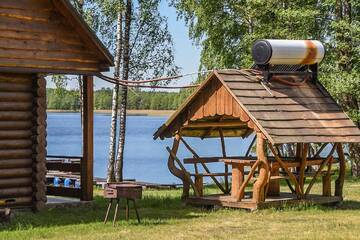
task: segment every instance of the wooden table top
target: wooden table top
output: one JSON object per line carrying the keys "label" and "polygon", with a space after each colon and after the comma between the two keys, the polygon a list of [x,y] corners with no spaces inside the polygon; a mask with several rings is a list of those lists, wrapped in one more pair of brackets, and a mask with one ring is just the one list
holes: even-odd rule
{"label": "wooden table top", "polygon": [[242,159],[226,158],[222,158],[218,160],[221,162],[223,162],[227,164],[235,164],[248,165],[250,166],[254,164],[257,160],[253,159]]}

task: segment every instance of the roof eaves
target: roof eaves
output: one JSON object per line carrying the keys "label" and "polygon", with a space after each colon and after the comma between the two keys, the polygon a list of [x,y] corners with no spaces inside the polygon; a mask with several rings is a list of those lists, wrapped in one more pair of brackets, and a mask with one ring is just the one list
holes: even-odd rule
{"label": "roof eaves", "polygon": [[83,18],[72,5],[69,1],[70,0],[52,0],[52,1],[54,5],[58,10],[62,12],[64,9],[70,14],[64,16],[67,18],[71,17],[70,22],[75,22],[87,35],[91,41],[97,48],[96,50],[99,51],[106,61],[109,66],[114,66],[114,57],[100,40],[97,36],[95,32],[90,28]]}
{"label": "roof eaves", "polygon": [[196,96],[204,87],[215,75],[214,72],[211,72],[207,77],[205,81],[203,81],[199,87],[186,99],[178,109],[177,111],[173,113],[167,121],[155,132],[153,136],[154,140],[155,140],[163,134],[163,133],[177,117]]}

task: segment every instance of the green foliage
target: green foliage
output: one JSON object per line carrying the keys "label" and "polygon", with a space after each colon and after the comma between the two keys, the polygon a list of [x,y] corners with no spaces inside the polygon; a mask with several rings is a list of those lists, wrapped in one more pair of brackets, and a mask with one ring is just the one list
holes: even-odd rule
{"label": "green foliage", "polygon": [[[135,91],[129,91],[128,102],[128,109],[135,110],[173,110],[177,109],[180,105],[190,93],[189,91],[180,91],[179,93],[173,92],[169,92],[141,91],[137,90]],[[63,89],[59,95],[58,89],[47,89],[47,99],[48,109],[61,110],[79,111],[80,107],[79,96],[79,90],[69,90]],[[112,89],[108,88],[103,88],[94,92],[94,108],[97,110],[110,110],[112,105]]]}
{"label": "green foliage", "polygon": [[320,27],[322,24],[318,17],[322,14],[322,9],[318,9],[318,1],[312,0],[304,0],[286,1],[270,0],[266,1],[258,0],[227,0],[223,1],[211,0],[204,1],[188,0],[170,0],[171,5],[175,6],[178,11],[179,17],[184,18],[189,27],[189,33],[191,38],[198,44],[202,46],[201,63],[201,67],[206,69],[219,68],[238,68],[244,66],[250,66],[252,62],[250,55],[251,46],[255,40],[265,38],[275,38],[298,39],[318,38],[322,31]]}

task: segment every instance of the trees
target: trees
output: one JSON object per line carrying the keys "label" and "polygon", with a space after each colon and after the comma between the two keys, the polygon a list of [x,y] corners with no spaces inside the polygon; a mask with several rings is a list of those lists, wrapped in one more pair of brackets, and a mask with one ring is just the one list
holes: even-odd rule
{"label": "trees", "polygon": [[[298,39],[318,39],[325,43],[327,48],[325,61],[320,65],[320,80],[338,101],[351,118],[360,126],[360,79],[359,75],[360,63],[360,2],[355,0],[306,0],[302,1],[274,0],[263,1],[253,0],[226,0],[222,1],[210,0],[206,1],[186,0],[168,0],[177,9],[179,17],[184,18],[189,27],[189,34],[196,44],[202,45],[201,62],[201,68],[209,69],[216,68],[232,68],[247,67],[252,64],[250,53],[251,46],[256,39],[269,38]],[[360,146],[356,144],[350,144],[350,157],[353,163],[353,171],[354,175],[360,176]]]}
{"label": "trees", "polygon": [[[140,79],[152,77],[157,77],[165,75],[172,75],[176,73],[178,69],[174,64],[173,49],[173,42],[167,26],[167,19],[160,14],[159,9],[160,0],[127,0],[124,4],[119,0],[88,0],[91,4],[90,8],[95,9],[93,18],[97,24],[94,24],[96,31],[100,32],[108,46],[117,53],[116,49],[122,49],[122,57],[118,57],[121,73],[117,77],[124,79]],[[117,181],[121,181],[123,177],[122,171],[125,141],[126,119],[126,112],[128,97],[127,87],[120,87],[120,103],[117,99],[118,94],[115,86],[113,102],[113,111],[114,115],[112,130],[119,124],[119,135],[115,167],[115,176]],[[114,164],[113,158],[115,151],[114,144],[116,137],[115,131],[112,131],[110,148],[109,159],[109,173],[108,180],[114,179],[112,171]],[[120,26],[118,33],[121,30],[123,34],[119,39],[119,34],[115,35],[113,30],[115,25]],[[118,112],[118,103],[120,108],[119,115],[119,123],[115,117]],[[121,48],[115,43],[121,43]]]}
{"label": "trees", "polygon": [[250,54],[252,44],[256,39],[269,38],[305,39],[315,37],[321,23],[318,17],[321,13],[321,9],[317,8],[318,1],[312,0],[299,1],[301,0],[288,1],[268,0],[269,1],[247,0],[226,0],[222,1],[210,0],[206,1],[184,0],[169,0],[172,6],[176,8],[179,16],[185,20],[189,27],[189,34],[196,44],[200,44],[202,48],[201,59],[201,68],[209,69],[218,68],[238,68],[242,66],[250,66],[252,62]]}

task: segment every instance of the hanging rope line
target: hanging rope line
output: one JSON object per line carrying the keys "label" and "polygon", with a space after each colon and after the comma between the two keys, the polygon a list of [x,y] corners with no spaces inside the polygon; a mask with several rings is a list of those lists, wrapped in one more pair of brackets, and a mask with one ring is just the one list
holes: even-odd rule
{"label": "hanging rope line", "polygon": [[[100,73],[100,74],[95,75],[99,78],[110,83],[119,85],[131,88],[141,88],[164,89],[182,89],[195,88],[199,86],[199,84],[193,84],[178,86],[167,86],[147,85],[144,84],[150,83],[154,83],[168,81],[174,81],[179,79],[185,77],[202,74],[207,74],[214,71],[216,69],[211,69],[213,70],[209,70],[178,75],[165,77],[161,77],[152,79],[140,80],[124,80],[117,78],[109,77]],[[227,71],[231,70],[240,72],[246,75],[252,74],[260,81],[262,81],[264,76],[262,71],[254,69],[220,69],[223,71]],[[273,76],[272,79],[281,83],[292,86],[300,86],[306,83],[311,77],[307,76],[303,81],[297,83],[288,81],[281,77],[277,76]]]}
{"label": "hanging rope line", "polygon": [[123,86],[136,88],[142,88],[173,89],[179,89],[194,88],[200,86],[197,84],[188,85],[180,86],[163,86],[145,85],[142,84],[146,83],[153,83],[165,81],[172,81],[177,80],[181,78],[189,76],[202,74],[206,74],[213,71],[214,70],[209,70],[205,71],[191,73],[173,76],[156,78],[152,79],[142,80],[123,80],[119,78],[115,78],[106,76],[102,74],[95,75],[98,77],[103,80],[104,80],[113,84],[117,84]]}
{"label": "hanging rope line", "polygon": [[[194,84],[179,86],[163,86],[149,85],[145,85],[143,84],[150,83],[154,83],[166,81],[172,81],[177,80],[181,78],[196,75],[202,74],[207,74],[214,71],[216,69],[211,69],[213,70],[208,70],[186,74],[184,74],[173,76],[156,78],[152,79],[142,80],[123,80],[119,78],[117,78],[109,77],[100,73],[101,74],[95,75],[101,79],[110,83],[128,87],[133,88],[143,88],[164,89],[180,89],[195,88],[199,86],[199,84]],[[244,73],[245,74],[251,73],[257,75],[262,75],[262,72],[254,69],[221,69],[222,71],[226,71],[230,70],[235,71],[240,71]]]}

